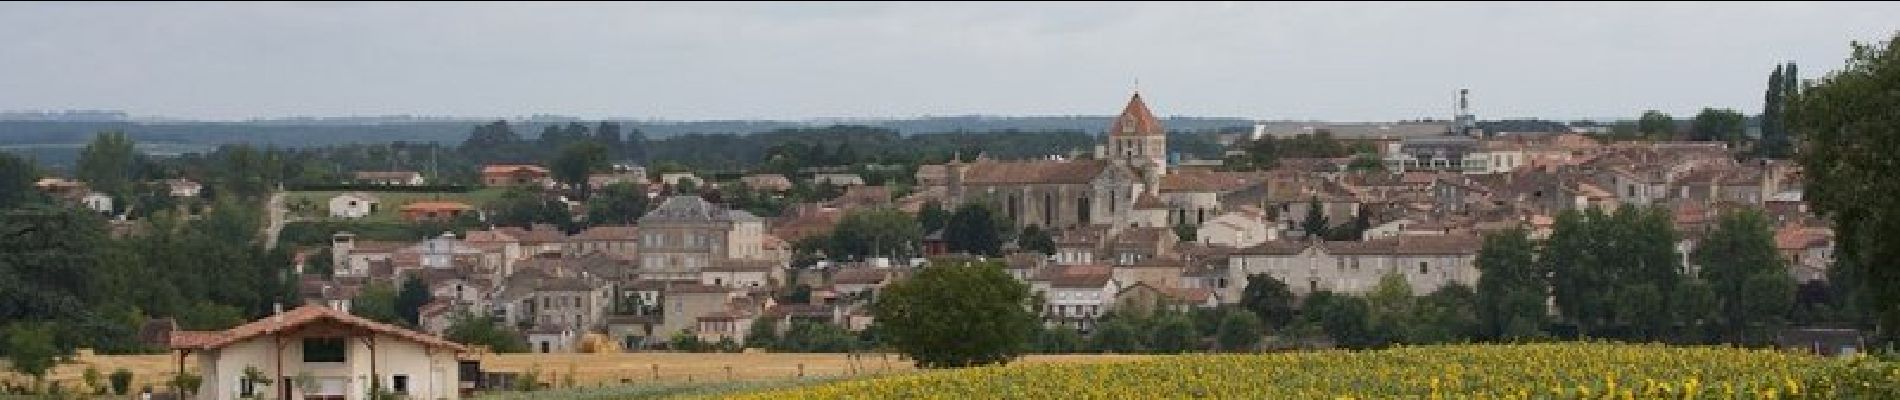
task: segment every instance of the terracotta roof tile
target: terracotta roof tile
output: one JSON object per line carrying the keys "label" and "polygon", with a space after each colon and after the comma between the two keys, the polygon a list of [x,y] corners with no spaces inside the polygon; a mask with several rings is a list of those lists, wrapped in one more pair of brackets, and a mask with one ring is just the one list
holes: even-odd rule
{"label": "terracotta roof tile", "polygon": [[202,350],[217,349],[251,338],[283,331],[319,321],[331,321],[401,338],[429,346],[449,349],[458,352],[467,351],[464,346],[435,336],[369,320],[323,306],[308,305],[279,314],[270,316],[220,332],[190,331],[174,331],[171,342],[172,348]]}
{"label": "terracotta roof tile", "polygon": [[963,183],[973,185],[1033,184],[1086,184],[1104,172],[1112,164],[1103,160],[1076,160],[1074,161],[1024,161],[1002,162],[978,162],[969,164],[964,173]]}
{"label": "terracotta roof tile", "polygon": [[1109,129],[1109,135],[1123,135],[1128,134],[1145,136],[1160,135],[1165,135],[1166,131],[1142,99],[1140,93],[1136,92],[1131,97],[1118,118],[1112,123]]}

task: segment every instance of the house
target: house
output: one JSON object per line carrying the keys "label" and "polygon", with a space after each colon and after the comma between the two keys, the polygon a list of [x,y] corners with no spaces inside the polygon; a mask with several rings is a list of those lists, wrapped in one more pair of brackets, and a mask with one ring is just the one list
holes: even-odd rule
{"label": "house", "polygon": [[603,254],[619,259],[633,260],[637,255],[638,236],[639,228],[632,226],[596,226],[587,229],[577,234],[567,237],[563,244],[563,254],[568,257],[576,257],[588,254]]}
{"label": "house", "polygon": [[662,308],[664,313],[661,324],[653,334],[658,338],[668,338],[679,332],[688,332],[699,327],[697,320],[701,317],[727,311],[735,289],[718,286],[691,284],[673,284],[662,293]]}
{"label": "house", "polygon": [[[244,398],[365,399],[372,386],[384,388],[406,398],[433,399],[460,399],[458,357],[467,348],[442,338],[360,318],[343,311],[317,305],[307,305],[222,331],[173,331],[167,339],[171,349],[185,355],[197,354],[198,372],[204,379],[197,391],[199,399],[231,399]],[[300,376],[314,376],[314,385],[300,389],[293,379]],[[247,381],[245,372],[260,373],[268,382]]]}
{"label": "house", "polygon": [[668,186],[676,186],[680,185],[682,181],[689,180],[693,182],[696,185],[704,182],[691,172],[671,172],[661,174],[661,181]]}
{"label": "house", "polygon": [[1105,265],[1067,265],[1047,269],[1045,275],[1031,282],[1032,289],[1042,294],[1045,303],[1042,312],[1046,326],[1066,326],[1085,332],[1090,331],[1097,320],[1108,312],[1120,285],[1113,279],[1110,267]]}
{"label": "house", "polygon": [[1250,247],[1261,242],[1278,239],[1277,231],[1269,224],[1264,213],[1256,208],[1246,207],[1242,209],[1224,213],[1198,226],[1196,234],[1197,241],[1203,245],[1220,246],[1239,248]]}
{"label": "house", "polygon": [[577,350],[578,335],[573,329],[550,324],[542,324],[522,332],[526,337],[532,352],[539,353],[568,353]]}
{"label": "house", "polygon": [[371,215],[376,211],[379,201],[375,196],[361,192],[350,192],[337,195],[328,200],[329,215],[334,218],[344,218],[348,219],[361,218]]}
{"label": "house", "polygon": [[80,203],[84,205],[86,208],[99,213],[110,214],[114,212],[113,199],[111,196],[98,192],[91,192],[80,198]]}
{"label": "house", "polygon": [[[1415,293],[1429,293],[1454,283],[1475,287],[1479,276],[1474,260],[1483,240],[1476,236],[1464,233],[1426,236],[1405,235],[1362,241],[1269,241],[1253,247],[1236,251],[1229,259],[1229,282],[1245,282],[1249,275],[1266,274],[1286,283],[1293,293],[1301,296],[1320,291],[1349,294],[1369,293],[1385,275],[1394,274],[1403,277]],[[1230,301],[1239,300],[1241,285],[1230,285],[1218,297]]]}
{"label": "house", "polygon": [[1817,281],[1826,281],[1827,271],[1833,262],[1833,253],[1834,247],[1832,230],[1824,228],[1786,227],[1776,230],[1774,237],[1777,249],[1787,266],[1790,274],[1798,283]]}
{"label": "house", "polygon": [[782,192],[789,191],[793,186],[792,182],[783,175],[777,174],[753,174],[741,178],[741,183],[750,188],[755,190],[767,192]]}
{"label": "house", "polygon": [[463,203],[442,201],[422,201],[404,205],[399,210],[403,220],[414,222],[437,220],[448,220],[458,218],[466,214],[475,213],[474,207]]}
{"label": "house", "polygon": [[421,173],[413,171],[359,171],[354,173],[354,180],[359,183],[375,185],[410,186],[423,185],[426,181]]}
{"label": "house", "polygon": [[535,165],[488,165],[483,167],[481,174],[483,185],[493,187],[509,187],[520,186],[542,188],[551,185],[550,171],[543,167]]}
{"label": "house", "polygon": [[200,196],[203,186],[197,182],[186,179],[168,179],[164,181],[169,193],[173,197],[187,198]]}
{"label": "house", "polygon": [[865,181],[861,177],[856,174],[848,173],[815,173],[812,178],[813,184],[827,184],[844,187],[865,185]]}
{"label": "house", "polygon": [[699,280],[701,271],[727,259],[748,260],[763,260],[770,255],[764,250],[764,220],[741,210],[731,210],[711,203],[698,196],[671,196],[639,220],[640,256],[639,270],[642,277],[664,280]]}
{"label": "house", "polygon": [[593,190],[599,190],[610,185],[623,183],[632,184],[637,186],[648,184],[643,173],[638,174],[630,172],[615,172],[613,173],[597,173],[588,175],[587,182],[589,188]]}
{"label": "house", "polygon": [[694,330],[698,339],[703,343],[718,343],[728,340],[735,344],[744,344],[754,317],[748,313],[729,311],[722,311],[701,316],[696,319],[697,324]]}

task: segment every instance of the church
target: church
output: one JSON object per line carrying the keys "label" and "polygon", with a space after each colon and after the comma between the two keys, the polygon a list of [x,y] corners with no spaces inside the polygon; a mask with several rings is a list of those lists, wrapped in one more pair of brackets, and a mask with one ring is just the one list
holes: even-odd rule
{"label": "church", "polygon": [[1197,225],[1217,216],[1221,208],[1219,195],[1246,187],[1250,180],[1212,171],[1169,171],[1166,130],[1139,93],[1135,92],[1109,127],[1092,159],[1000,161],[983,158],[967,163],[956,161],[923,169],[942,176],[920,177],[920,184],[941,183],[941,195],[952,205],[970,201],[989,201],[1019,227],[1035,226],[1056,230],[1087,228],[1166,227],[1181,224]]}

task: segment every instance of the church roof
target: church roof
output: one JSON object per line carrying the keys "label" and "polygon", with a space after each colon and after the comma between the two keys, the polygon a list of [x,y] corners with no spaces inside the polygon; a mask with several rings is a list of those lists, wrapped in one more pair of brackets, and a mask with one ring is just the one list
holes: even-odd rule
{"label": "church roof", "polygon": [[1030,161],[1008,162],[981,162],[970,164],[964,175],[965,184],[986,185],[1011,184],[1086,184],[1102,173],[1111,164],[1101,160],[1079,160],[1075,161]]}
{"label": "church roof", "polygon": [[1119,135],[1128,134],[1144,136],[1159,135],[1167,134],[1159,121],[1145,104],[1137,91],[1131,98],[1120,115],[1112,124],[1109,131],[1109,135]]}

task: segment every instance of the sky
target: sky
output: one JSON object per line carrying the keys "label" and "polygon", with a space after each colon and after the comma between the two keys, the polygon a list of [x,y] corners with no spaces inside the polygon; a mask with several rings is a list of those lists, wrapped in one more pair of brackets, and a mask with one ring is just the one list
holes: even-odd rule
{"label": "sky", "polygon": [[1759,112],[1767,75],[1779,62],[1798,61],[1805,79],[1841,67],[1852,41],[1884,41],[1900,30],[1900,3],[1209,3],[693,3],[689,4],[499,3],[0,3],[0,110],[107,109],[143,116],[222,120],[298,116],[404,115],[498,117],[550,114],[580,117],[689,120],[720,119],[900,118],[953,115],[1104,115],[1116,113],[1137,86],[1156,114],[1309,120],[1391,120],[1451,117],[1456,90],[1469,87],[1475,113],[1482,119],[1533,117],[1553,119],[1630,116],[1651,108],[1684,115],[1708,106]]}

